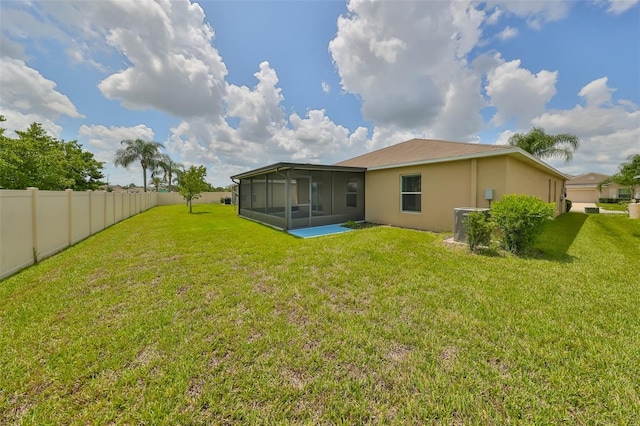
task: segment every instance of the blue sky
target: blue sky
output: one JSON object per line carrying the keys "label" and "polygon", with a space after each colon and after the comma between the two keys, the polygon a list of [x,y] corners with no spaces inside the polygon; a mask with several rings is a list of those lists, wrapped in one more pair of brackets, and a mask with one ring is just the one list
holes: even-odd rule
{"label": "blue sky", "polygon": [[0,2],[0,114],[5,115],[7,132],[24,129],[35,120],[56,137],[78,141],[104,163],[111,184],[142,183],[140,168],[114,168],[112,158],[122,139],[139,137],[163,143],[169,156],[185,164],[207,165],[209,181],[218,187],[230,184],[229,175],[278,161],[292,161],[330,164],[414,137],[505,144],[511,134],[540,126],[550,133],[575,133],[583,142],[571,163],[551,159],[550,164],[569,175],[593,171],[611,174],[626,157],[640,152],[640,7],[638,0],[548,1],[275,1],[75,1]]}

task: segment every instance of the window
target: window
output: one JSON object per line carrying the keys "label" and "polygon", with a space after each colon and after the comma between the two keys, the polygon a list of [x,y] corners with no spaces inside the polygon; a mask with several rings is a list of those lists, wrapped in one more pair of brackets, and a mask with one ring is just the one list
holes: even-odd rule
{"label": "window", "polygon": [[624,200],[632,198],[631,197],[631,190],[628,188],[619,188],[618,191],[618,199],[624,199]]}
{"label": "window", "polygon": [[357,197],[358,183],[357,179],[348,179],[346,186],[346,207],[357,207]]}
{"label": "window", "polygon": [[421,175],[407,175],[405,176],[401,176],[401,210],[404,212],[421,212]]}

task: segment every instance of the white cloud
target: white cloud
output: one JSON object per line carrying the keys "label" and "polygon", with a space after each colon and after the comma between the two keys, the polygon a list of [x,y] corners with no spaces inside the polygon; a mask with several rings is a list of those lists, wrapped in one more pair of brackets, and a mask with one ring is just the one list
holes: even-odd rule
{"label": "white cloud", "polygon": [[[478,130],[481,121],[475,120],[483,103],[480,87],[480,78],[468,68],[465,57],[479,41],[484,13],[474,8],[470,2],[408,2],[399,7],[394,2],[376,2],[352,1],[348,4],[349,14],[339,17],[336,37],[330,43],[329,49],[340,76],[343,90],[356,95],[362,100],[362,114],[381,127],[397,128],[417,132],[427,132],[437,127],[440,137],[463,138]],[[451,122],[466,116],[474,117],[462,132],[456,127],[437,126],[442,120]]]}
{"label": "white cloud", "polygon": [[189,162],[208,166],[210,180],[221,183],[228,182],[229,175],[267,164],[282,161],[293,161],[307,163],[333,163],[363,152],[369,145],[367,128],[361,127],[352,132],[331,120],[323,110],[309,110],[304,117],[295,113],[285,116],[282,106],[284,98],[279,87],[277,74],[266,61],[260,64],[260,71],[254,74],[258,82],[255,87],[228,85],[225,101],[227,108],[226,118],[239,120],[235,129],[222,116],[214,119],[196,118],[186,119],[171,129],[171,135],[166,143],[168,151]]}
{"label": "white cloud", "polygon": [[621,14],[625,12],[630,9],[637,4],[640,0],[607,0],[608,6],[608,12],[615,14]]}
{"label": "white cloud", "polygon": [[502,31],[498,34],[498,38],[504,41],[511,39],[517,36],[518,34],[518,30],[517,28],[513,28],[508,26]]}
{"label": "white cloud", "polygon": [[227,107],[227,116],[241,119],[238,128],[243,138],[248,140],[257,141],[273,136],[276,128],[282,126],[284,119],[284,113],[280,104],[284,99],[281,93],[281,89],[277,87],[278,79],[275,71],[270,66],[268,62],[261,62],[260,71],[254,74],[259,83],[252,90],[245,86],[227,85],[227,95],[225,99]]}
{"label": "white cloud", "polygon": [[[66,34],[46,16],[44,16],[36,5],[25,2],[3,2],[2,15],[2,31],[15,39],[32,39],[65,40],[68,38]],[[25,10],[24,6],[31,6],[29,10]]]}
{"label": "white cloud", "polygon": [[52,136],[56,138],[60,137],[63,129],[53,120],[34,113],[25,113],[7,108],[0,103],[1,114],[5,116],[6,122],[1,123],[0,126],[6,129],[5,134],[10,137],[16,137],[15,130],[23,131],[28,129],[32,123],[36,122],[41,124],[44,130]]}
{"label": "white cloud", "polygon": [[[221,103],[225,88],[226,67],[218,53],[211,45],[214,34],[212,29],[204,21],[204,13],[200,6],[186,1],[147,4],[143,2],[116,2],[128,16],[126,22],[111,28],[107,37],[108,43],[125,55],[132,65],[123,71],[110,75],[99,84],[99,88],[107,98],[121,100],[124,106],[133,109],[155,108],[179,117],[217,115],[222,113]],[[146,22],[143,27],[138,22]]]}
{"label": "white cloud", "polygon": [[26,54],[25,56],[24,48],[21,44],[10,39],[4,34],[0,34],[0,47],[1,57],[6,58],[10,58],[22,60],[26,60]]}
{"label": "white cloud", "polygon": [[152,129],[143,124],[141,124],[131,127],[117,126],[89,125],[89,126],[82,124],[78,130],[79,138],[79,142],[90,149],[94,154],[97,160],[108,163],[113,163],[116,150],[121,148],[121,141],[128,139],[136,139],[138,138],[150,141],[154,139],[154,133]]}
{"label": "white cloud", "polygon": [[73,118],[82,117],[71,100],[66,96],[56,90],[57,84],[46,78],[36,70],[28,66],[23,60],[3,57],[0,63],[0,86],[1,90],[0,105],[4,114],[8,116],[13,112],[13,117],[26,116],[34,117],[38,122],[54,121],[63,115]]}
{"label": "white cloud", "polygon": [[70,47],[65,49],[65,53],[74,64],[86,64],[100,71],[105,72],[107,71],[106,67],[102,64],[98,62],[93,59],[85,57],[85,53],[78,47]]}
{"label": "white cloud", "polygon": [[593,81],[583,87],[578,94],[579,96],[584,98],[587,106],[598,106],[606,104],[610,104],[612,98],[612,94],[615,90],[607,86],[608,78],[604,77]]}
{"label": "white cloud", "polygon": [[[63,25],[71,34],[100,45],[101,50],[110,48],[126,59],[124,69],[107,76],[97,85],[104,96],[110,99],[119,100],[126,108],[138,110],[156,109],[178,117],[190,117],[223,114],[222,99],[225,93],[225,80],[227,69],[216,49],[211,46],[215,31],[204,21],[204,12],[200,6],[187,0],[163,1],[140,0],[134,1],[103,0],[98,2],[73,1],[45,2],[41,5],[44,14]],[[86,62],[95,67],[101,66],[96,62],[87,61],[82,47],[70,41],[72,46],[68,52],[73,61]]]}
{"label": "white cloud", "polygon": [[554,110],[543,113],[531,121],[531,125],[543,127],[549,133],[571,133],[577,135],[581,141],[581,145],[574,156],[574,160],[568,165],[564,165],[560,162],[553,163],[570,173],[592,171],[607,173],[614,173],[618,165],[630,155],[640,153],[640,111],[636,105],[631,102],[623,100],[612,102],[611,94],[615,89],[607,87],[607,78],[601,78],[593,81],[584,86],[578,94],[584,99],[584,105],[576,105],[573,109],[563,110]]}
{"label": "white cloud", "polygon": [[322,81],[321,84],[322,91],[325,93],[329,93],[331,89],[331,86],[327,83],[324,81]]}
{"label": "white cloud", "polygon": [[496,60],[502,63],[492,70],[488,72],[486,90],[491,105],[496,107],[497,111],[490,122],[496,126],[505,125],[509,120],[513,119],[519,127],[525,126],[531,119],[545,111],[545,105],[556,93],[557,72],[543,70],[535,74],[521,67],[521,60],[515,60],[503,63],[500,57],[496,56]]}
{"label": "white cloud", "polygon": [[545,24],[543,23],[561,20],[567,16],[572,6],[572,2],[563,0],[538,0],[534,1],[494,0],[489,0],[486,5],[490,8],[497,7],[501,14],[504,12],[509,13],[526,20],[529,27],[539,29]]}
{"label": "white cloud", "polygon": [[154,139],[154,131],[150,128],[143,124],[130,127],[122,126],[112,126],[108,127],[101,125],[81,125],[78,131],[78,142],[82,144],[83,148],[87,149],[93,153],[95,159],[105,163],[105,168],[102,172],[111,184],[120,185],[127,185],[132,182],[142,186],[142,170],[138,164],[133,164],[127,169],[120,167],[115,167],[114,162],[116,150],[122,148],[121,141],[127,139],[135,139],[139,138],[150,141]]}

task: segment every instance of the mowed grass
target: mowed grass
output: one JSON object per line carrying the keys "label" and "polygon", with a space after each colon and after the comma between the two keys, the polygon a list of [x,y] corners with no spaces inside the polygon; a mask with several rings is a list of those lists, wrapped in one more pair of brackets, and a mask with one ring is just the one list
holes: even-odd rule
{"label": "mowed grass", "polygon": [[611,203],[596,203],[596,206],[606,210],[621,211],[627,211],[628,209],[627,205],[625,204]]}
{"label": "mowed grass", "polygon": [[617,216],[568,213],[551,222],[537,247],[541,255],[528,257],[470,255],[465,248],[444,244],[445,235],[387,227],[375,227],[305,241],[236,216],[232,205],[196,206],[191,216],[185,206],[158,207],[120,223],[23,272],[0,283],[0,424],[507,424],[640,424],[640,222]]}

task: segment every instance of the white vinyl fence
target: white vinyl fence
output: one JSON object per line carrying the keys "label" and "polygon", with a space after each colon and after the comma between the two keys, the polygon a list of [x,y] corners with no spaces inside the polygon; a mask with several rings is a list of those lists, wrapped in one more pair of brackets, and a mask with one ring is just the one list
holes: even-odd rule
{"label": "white vinyl fence", "polygon": [[[0,279],[5,278],[34,263],[52,255],[114,224],[158,205],[186,204],[184,198],[177,193],[158,193],[154,192],[138,193],[96,191],[76,192],[71,190],[61,191],[42,191],[35,188],[24,190],[0,190]],[[193,204],[219,203],[232,196],[230,192],[202,193]]]}
{"label": "white vinyl fence", "polygon": [[117,193],[102,191],[75,192],[71,190],[61,191],[41,191],[35,188],[24,190],[0,190],[0,280],[40,260],[50,256],[75,243],[118,222],[148,209],[156,205],[156,193]]}

